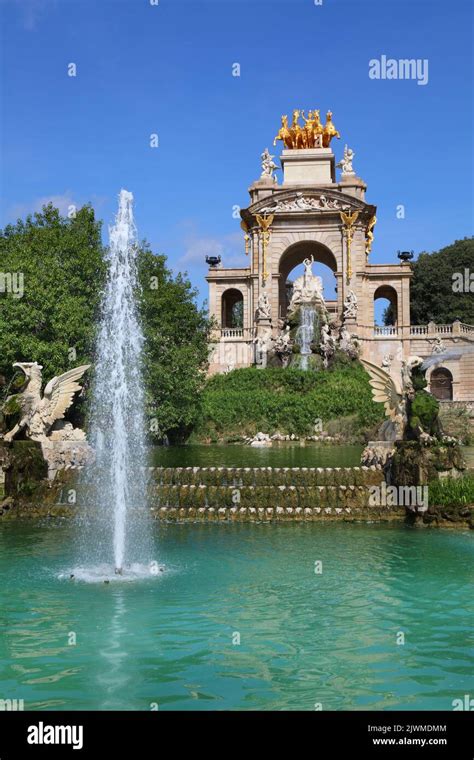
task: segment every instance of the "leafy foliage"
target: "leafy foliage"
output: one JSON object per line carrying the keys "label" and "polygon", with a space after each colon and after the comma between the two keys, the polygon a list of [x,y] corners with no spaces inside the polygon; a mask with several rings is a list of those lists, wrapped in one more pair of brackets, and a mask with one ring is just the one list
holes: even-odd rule
{"label": "leafy foliage", "polygon": [[396,321],[396,316],[394,308],[392,302],[383,310],[382,321],[384,326],[391,326],[395,325]]}
{"label": "leafy foliage", "polygon": [[461,293],[453,291],[453,275],[464,274],[466,268],[472,275],[474,271],[474,238],[467,238],[457,241],[437,252],[431,253],[422,253],[413,264],[413,277],[411,281],[411,324],[425,324],[431,321],[438,323],[451,323],[457,318],[466,323],[474,324],[474,303],[473,292],[468,290]]}
{"label": "leafy foliage", "polygon": [[174,279],[166,264],[166,257],[154,255],[145,243],[139,255],[139,272],[141,288],[141,310],[145,335],[145,376],[148,412],[151,423],[150,431],[153,438],[158,441],[166,434],[171,440],[178,441],[185,439],[196,421],[199,410],[200,394],[204,385],[208,363],[208,349],[211,325],[204,310],[196,307],[196,292],[187,278],[179,274]]}
{"label": "leafy foliage", "polygon": [[353,362],[350,366],[323,372],[313,372],[290,368],[250,368],[238,369],[224,375],[216,375],[209,379],[204,391],[202,401],[202,414],[196,432],[198,437],[211,439],[251,435],[261,430],[268,433],[278,432],[285,434],[310,435],[315,433],[315,420],[321,419],[325,430],[329,421],[356,414],[360,431],[374,425],[383,419],[383,407],[373,402],[367,374],[360,364]]}
{"label": "leafy foliage", "polygon": [[460,439],[463,444],[468,445],[472,444],[474,440],[474,420],[471,421],[470,414],[467,408],[445,407],[441,404],[440,413],[440,420],[443,431],[446,435]]}
{"label": "leafy foliage", "polygon": [[[0,233],[0,259],[3,272],[23,273],[24,293],[22,298],[14,298],[11,293],[0,293],[0,370],[5,386],[3,396],[15,390],[16,385],[12,363],[16,361],[37,361],[44,366],[43,375],[46,380],[82,363],[93,363],[94,342],[101,295],[106,275],[105,253],[101,240],[101,226],[89,205],[80,209],[75,218],[64,218],[50,203],[43,211],[7,227]],[[195,421],[199,408],[199,394],[203,386],[207,365],[210,324],[203,310],[196,307],[196,294],[187,278],[179,274],[175,278],[166,266],[166,257],[155,256],[145,243],[139,251],[140,305],[146,342],[144,371],[149,415],[157,425],[149,431],[156,440],[166,434],[172,438],[183,438]],[[90,381],[86,375],[84,388]],[[76,415],[80,406],[76,403]]]}
{"label": "leafy foliage", "polygon": [[435,506],[458,507],[462,507],[470,505],[474,505],[474,476],[470,475],[465,475],[464,477],[456,478],[444,478],[433,481],[429,485],[429,500],[431,505]]}
{"label": "leafy foliage", "polygon": [[43,211],[7,227],[0,233],[0,258],[2,272],[21,273],[24,279],[24,293],[22,298],[15,298],[9,293],[0,293],[0,372],[8,382],[13,376],[12,362],[17,361],[37,361],[43,365],[45,377],[50,378],[71,368],[70,350],[74,349],[76,353],[74,364],[86,363],[90,357],[94,339],[95,323],[105,271],[100,233],[101,225],[95,218],[93,208],[85,205],[72,219],[61,217],[58,210],[49,204]]}
{"label": "leafy foliage", "polygon": [[409,420],[409,425],[413,431],[419,427],[431,435],[437,435],[439,431],[438,415],[439,411],[439,403],[435,397],[423,390],[419,390],[415,394],[414,398],[410,405]]}
{"label": "leafy foliage", "polygon": [[243,328],[243,300],[238,300],[234,305],[232,311],[232,323],[230,326],[234,328]]}

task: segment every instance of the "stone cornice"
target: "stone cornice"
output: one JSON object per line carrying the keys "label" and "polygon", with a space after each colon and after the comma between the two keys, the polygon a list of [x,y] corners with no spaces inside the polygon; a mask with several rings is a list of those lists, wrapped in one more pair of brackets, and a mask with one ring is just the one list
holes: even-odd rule
{"label": "stone cornice", "polygon": [[224,280],[230,278],[234,280],[239,280],[239,281],[248,279],[251,273],[250,267],[240,268],[230,267],[232,268],[219,267],[221,268],[210,268],[205,278],[208,281],[214,281]]}
{"label": "stone cornice", "polygon": [[360,273],[368,279],[377,279],[379,278],[383,280],[392,276],[398,278],[403,277],[410,278],[413,276],[413,272],[410,266],[399,264],[367,264],[365,270]]}
{"label": "stone cornice", "polygon": [[296,188],[281,189],[257,201],[241,211],[242,218],[251,226],[256,223],[254,218],[256,214],[274,214],[278,217],[293,217],[297,216],[306,217],[312,214],[335,215],[339,216],[339,211],[352,212],[357,210],[365,216],[370,217],[376,213],[376,207],[340,190],[321,188],[307,187],[303,186]]}

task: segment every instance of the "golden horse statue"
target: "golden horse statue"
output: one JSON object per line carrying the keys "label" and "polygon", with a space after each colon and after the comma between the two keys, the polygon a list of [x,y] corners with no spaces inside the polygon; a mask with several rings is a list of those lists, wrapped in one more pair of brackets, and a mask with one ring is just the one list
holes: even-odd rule
{"label": "golden horse statue", "polygon": [[301,112],[298,108],[293,111],[293,121],[290,129],[291,137],[292,135],[293,148],[304,148],[304,130],[299,123],[299,119]]}
{"label": "golden horse statue", "polygon": [[[332,121],[332,112],[328,110],[326,118],[326,123],[323,128],[320,119],[320,111],[316,109],[308,112],[308,116],[306,118],[304,110],[298,109],[293,110],[293,119],[290,127],[288,124],[288,118],[286,115],[281,117],[282,125],[272,144],[275,146],[277,141],[281,139],[286,149],[301,149],[308,148],[329,147],[333,137],[340,138],[340,134],[336,129]],[[300,125],[299,121],[300,117],[304,120],[304,126]]]}
{"label": "golden horse statue", "polygon": [[326,117],[326,123],[323,130],[323,147],[329,147],[332,139],[334,137],[340,138],[340,133],[336,129],[332,121],[332,112],[328,110]]}
{"label": "golden horse statue", "polygon": [[283,141],[285,147],[292,149],[293,145],[292,135],[288,126],[288,116],[284,115],[281,118],[282,125],[278,133],[274,139],[273,144],[275,147],[277,140]]}

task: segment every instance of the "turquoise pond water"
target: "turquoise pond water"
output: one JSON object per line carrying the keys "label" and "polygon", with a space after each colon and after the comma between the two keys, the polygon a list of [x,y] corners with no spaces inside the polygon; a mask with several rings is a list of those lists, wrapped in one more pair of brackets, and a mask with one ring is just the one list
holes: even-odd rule
{"label": "turquoise pond water", "polygon": [[171,467],[184,467],[191,466],[210,467],[214,466],[235,467],[348,467],[359,465],[363,446],[351,445],[340,446],[322,445],[311,443],[305,445],[298,442],[275,444],[269,447],[255,447],[239,445],[194,445],[163,447],[154,447],[152,455],[152,464],[156,466]]}
{"label": "turquoise pond water", "polygon": [[[319,702],[324,710],[399,709],[451,709],[452,700],[472,692],[473,651],[470,636],[474,614],[472,593],[473,541],[469,532],[413,529],[399,525],[283,524],[155,525],[156,559],[167,567],[163,574],[132,582],[88,583],[66,579],[74,564],[75,526],[68,520],[0,522],[0,698],[25,699],[25,709],[148,709],[216,710],[313,710]],[[405,645],[397,645],[397,632],[405,632]],[[67,645],[70,632],[76,634],[76,646]],[[316,561],[322,561],[322,574],[315,574]],[[233,635],[240,634],[240,645],[233,644]]]}

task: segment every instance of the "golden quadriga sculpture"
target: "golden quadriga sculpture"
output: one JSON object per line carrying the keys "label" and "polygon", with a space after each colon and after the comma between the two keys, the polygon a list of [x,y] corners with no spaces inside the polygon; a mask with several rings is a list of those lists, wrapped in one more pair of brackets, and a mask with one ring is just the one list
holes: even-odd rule
{"label": "golden quadriga sculpture", "polygon": [[[326,122],[324,126],[320,123],[320,110],[315,110],[309,111],[306,118],[304,110],[296,109],[293,112],[293,119],[290,127],[288,123],[288,116],[284,115],[281,119],[282,124],[280,129],[274,140],[273,145],[280,139],[283,143],[286,149],[328,148],[333,137],[340,138],[340,134],[336,129],[332,121],[332,112],[328,111],[326,117]],[[300,118],[303,120],[304,124],[299,123]]]}

